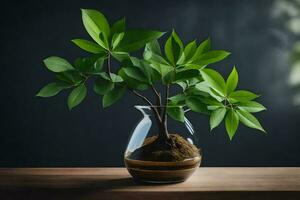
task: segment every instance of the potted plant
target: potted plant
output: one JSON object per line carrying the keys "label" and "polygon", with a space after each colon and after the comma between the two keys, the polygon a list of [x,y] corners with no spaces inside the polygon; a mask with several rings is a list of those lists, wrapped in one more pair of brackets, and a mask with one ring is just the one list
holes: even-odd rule
{"label": "potted plant", "polygon": [[[93,88],[94,92],[102,97],[102,106],[106,108],[112,105],[122,98],[125,92],[129,92],[141,99],[145,105],[135,107],[142,112],[143,117],[134,130],[124,156],[125,165],[132,176],[138,180],[148,182],[174,182],[183,181],[190,176],[200,164],[201,158],[201,152],[193,137],[193,128],[186,116],[188,112],[194,112],[210,116],[210,130],[216,128],[223,120],[230,140],[233,138],[240,122],[249,127],[265,132],[259,122],[251,113],[262,111],[266,108],[254,100],[259,96],[246,90],[236,90],[238,82],[238,73],[234,66],[226,81],[219,73],[208,66],[226,58],[230,53],[223,50],[212,50],[210,38],[198,44],[193,40],[185,46],[174,30],[170,34],[162,49],[157,39],[166,34],[162,32],[149,30],[126,30],[125,25],[125,18],[120,19],[110,26],[104,15],[96,10],[82,9],[82,18],[85,29],[94,41],[79,39],[71,40],[74,44],[91,54],[90,56],[76,59],[72,64],[64,58],[51,56],[45,59],[44,63],[49,70],[55,73],[55,81],[42,88],[36,96],[43,97],[51,97],[64,90],[71,90],[67,102],[70,110],[81,103],[87,94],[86,80],[90,79],[94,80]],[[130,54],[144,47],[143,57],[134,57]],[[144,89],[153,91],[152,98],[146,97],[143,93]],[[117,68],[112,68],[111,64],[112,58],[120,64]],[[171,87],[175,89],[170,91]]]}

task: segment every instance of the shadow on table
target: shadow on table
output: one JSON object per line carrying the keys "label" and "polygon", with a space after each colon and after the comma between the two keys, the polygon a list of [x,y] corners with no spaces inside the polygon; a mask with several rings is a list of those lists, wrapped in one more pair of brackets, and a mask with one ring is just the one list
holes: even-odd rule
{"label": "shadow on table", "polygon": [[135,187],[146,186],[159,186],[159,184],[154,184],[139,182],[130,177],[119,178],[101,179],[97,176],[89,176],[79,177],[73,178],[75,177],[57,176],[51,176],[35,177],[31,176],[29,177],[25,177],[19,178],[14,181],[10,180],[8,186],[3,188],[10,190],[13,189],[71,189],[84,189],[82,190],[91,189],[111,190],[118,189],[123,189]]}

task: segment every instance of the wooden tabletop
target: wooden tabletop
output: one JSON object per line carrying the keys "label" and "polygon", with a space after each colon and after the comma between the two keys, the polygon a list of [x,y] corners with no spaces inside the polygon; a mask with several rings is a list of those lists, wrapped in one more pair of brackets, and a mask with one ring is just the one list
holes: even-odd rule
{"label": "wooden tabletop", "polygon": [[162,185],[155,185],[136,183],[133,181],[125,168],[4,168],[0,169],[0,199],[56,199],[70,199],[74,200],[79,199],[144,199],[142,200],[160,198],[161,200],[170,199],[208,199],[276,199],[300,199],[300,168],[210,168],[200,167],[190,179],[182,183]]}

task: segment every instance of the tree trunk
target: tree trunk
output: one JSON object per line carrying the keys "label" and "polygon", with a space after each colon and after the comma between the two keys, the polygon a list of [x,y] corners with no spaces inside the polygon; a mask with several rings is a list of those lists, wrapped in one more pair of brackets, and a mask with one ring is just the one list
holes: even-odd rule
{"label": "tree trunk", "polygon": [[158,132],[159,139],[163,141],[169,139],[169,135],[167,127],[167,116],[166,118],[165,116],[163,121],[162,119],[158,114],[158,113],[154,111],[155,107],[154,109],[153,107],[154,117],[155,117],[159,133]]}

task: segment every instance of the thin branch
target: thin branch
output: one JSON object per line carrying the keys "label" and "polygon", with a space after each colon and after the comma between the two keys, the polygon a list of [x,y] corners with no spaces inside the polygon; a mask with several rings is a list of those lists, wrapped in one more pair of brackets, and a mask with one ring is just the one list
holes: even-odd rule
{"label": "thin branch", "polygon": [[147,103],[151,108],[154,112],[159,122],[160,122],[162,121],[158,111],[156,107],[153,105],[149,99],[136,91],[132,89],[129,89],[132,93],[139,97]]}
{"label": "thin branch", "polygon": [[107,69],[109,77],[110,77],[111,71],[111,55],[112,54],[108,53],[107,67]]}
{"label": "thin branch", "polygon": [[155,85],[151,85],[151,87],[157,98],[157,102],[158,106],[162,106],[161,97],[160,93],[158,92],[154,86]]}
{"label": "thin branch", "polygon": [[146,104],[148,104],[153,107],[154,107],[154,106],[149,99],[136,91],[132,89],[129,89],[131,92],[142,99],[146,102],[148,103]]}
{"label": "thin branch", "polygon": [[166,95],[165,96],[165,100],[164,109],[162,115],[162,122],[165,122],[166,120],[166,114],[167,106],[169,95],[169,84],[167,84],[165,90]]}
{"label": "thin branch", "polygon": [[158,98],[161,98],[159,93],[154,86],[155,85],[151,85],[151,87],[155,94]]}
{"label": "thin branch", "polygon": [[164,108],[162,112],[162,117],[161,115],[162,120],[161,121],[163,126],[162,129],[163,133],[162,134],[162,138],[166,140],[167,139],[170,137],[168,132],[167,121],[167,107],[169,95],[169,84],[166,85],[165,97],[165,101]]}

